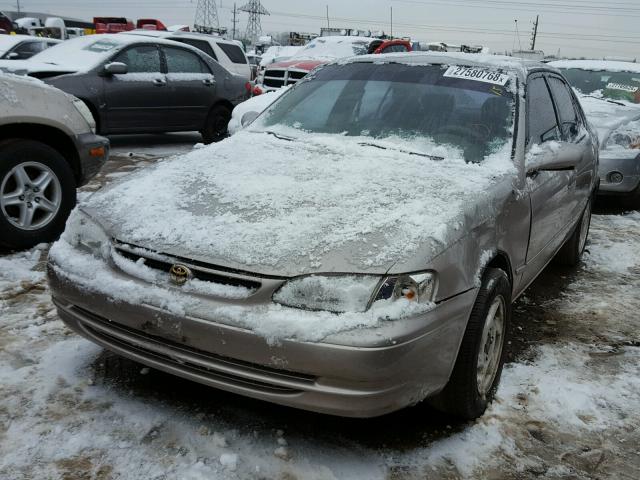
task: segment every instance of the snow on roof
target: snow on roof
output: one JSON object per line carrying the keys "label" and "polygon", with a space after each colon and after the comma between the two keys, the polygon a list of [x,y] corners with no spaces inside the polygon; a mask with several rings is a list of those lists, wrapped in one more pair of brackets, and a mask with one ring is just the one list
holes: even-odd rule
{"label": "snow on roof", "polygon": [[271,46],[260,56],[261,60],[260,65],[265,66],[276,61],[280,61],[285,60],[293,56],[305,47],[295,46]]}
{"label": "snow on roof", "polygon": [[22,41],[30,39],[34,39],[34,37],[27,35],[0,35],[0,54],[8,50]]}
{"label": "snow on roof", "polygon": [[640,64],[638,63],[616,61],[596,60],[562,60],[551,62],[548,64],[559,69],[578,69],[594,71],[625,72],[640,73]]}

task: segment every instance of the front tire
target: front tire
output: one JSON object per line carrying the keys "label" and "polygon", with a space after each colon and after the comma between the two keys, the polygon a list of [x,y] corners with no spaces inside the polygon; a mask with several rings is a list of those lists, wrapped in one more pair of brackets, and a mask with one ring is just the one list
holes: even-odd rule
{"label": "front tire", "polygon": [[223,105],[218,105],[212,108],[208,116],[204,127],[201,133],[204,143],[208,144],[220,141],[228,136],[228,125],[231,118],[231,110]]}
{"label": "front tire", "polygon": [[44,242],[50,242],[58,238],[64,229],[67,218],[76,203],[76,183],[72,170],[61,154],[47,145],[36,141],[17,139],[0,143],[0,233],[0,245],[13,249],[25,249]]}
{"label": "front tire", "polygon": [[592,206],[592,199],[590,198],[584,210],[581,218],[572,235],[565,243],[558,252],[554,260],[558,264],[572,267],[578,265],[581,259],[583,253],[586,247],[587,239],[590,227]]}
{"label": "front tire", "polygon": [[495,395],[504,365],[505,351],[504,347],[511,316],[511,284],[505,272],[501,269],[489,268],[484,274],[481,286],[470,316],[454,368],[448,383],[440,393],[429,401],[437,409],[467,420],[475,419],[483,414]]}

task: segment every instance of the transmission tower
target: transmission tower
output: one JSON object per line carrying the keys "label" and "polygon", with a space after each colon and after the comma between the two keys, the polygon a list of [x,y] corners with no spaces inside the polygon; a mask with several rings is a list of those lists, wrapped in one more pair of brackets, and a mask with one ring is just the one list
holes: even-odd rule
{"label": "transmission tower", "polygon": [[270,15],[268,11],[262,6],[260,0],[251,0],[239,9],[240,11],[247,12],[249,16],[246,33],[246,38],[254,45],[257,41],[262,32],[261,19],[260,19],[262,15]]}
{"label": "transmission tower", "polygon": [[211,34],[217,32],[219,29],[219,25],[217,9],[215,4],[215,0],[198,0],[194,23],[194,30],[198,32]]}

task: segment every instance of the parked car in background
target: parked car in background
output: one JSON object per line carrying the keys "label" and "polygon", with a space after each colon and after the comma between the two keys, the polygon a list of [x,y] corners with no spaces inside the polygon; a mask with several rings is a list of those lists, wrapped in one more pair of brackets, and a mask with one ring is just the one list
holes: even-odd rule
{"label": "parked car in background", "polygon": [[154,19],[138,19],[136,23],[136,29],[166,31],[167,27],[160,20]]}
{"label": "parked car in background", "polygon": [[600,144],[600,162],[599,169],[600,185],[598,193],[603,196],[615,196],[633,207],[640,207],[640,64],[627,62],[607,61],[576,61],[554,61],[550,65],[560,69],[580,95],[580,99],[588,119],[598,132]]}
{"label": "parked car in background", "polygon": [[247,97],[244,78],[230,72],[203,52],[188,45],[160,38],[137,35],[120,34],[116,35],[92,35],[66,41],[33,57],[27,61],[0,61],[0,68],[39,78],[84,101],[95,117],[99,134],[142,133],[200,130],[206,144],[226,137],[228,123],[233,107]]}
{"label": "parked car in background", "polygon": [[42,242],[49,242],[57,238],[62,231],[69,214],[76,204],[76,189],[96,174],[107,159],[109,147],[108,139],[95,135],[95,125],[91,114],[83,102],[35,79],[0,73],[0,246],[16,249],[27,248]]}
{"label": "parked car in background", "polygon": [[5,60],[14,60],[27,59],[40,52],[61,42],[61,40],[50,38],[43,38],[26,35],[4,35],[0,37],[0,59]]}
{"label": "parked car in background", "polygon": [[412,51],[411,43],[405,40],[383,40],[364,37],[336,36],[334,37],[319,37],[314,39],[289,59],[284,61],[272,63],[265,67],[264,75],[260,79],[260,89],[267,91],[294,84],[304,77],[312,70],[337,59],[356,55],[373,54],[382,54]]}
{"label": "parked car in background", "polygon": [[219,63],[229,71],[241,76],[247,81],[251,81],[251,68],[248,60],[243,50],[236,42],[214,35],[204,34],[195,32],[173,31],[136,30],[128,33],[136,35],[151,36],[158,38],[163,38],[190,45],[200,50],[208,55]]}
{"label": "parked car in background", "polygon": [[597,174],[597,142],[570,87],[555,69],[506,57],[426,54],[389,54],[387,63],[368,55],[324,67],[283,94],[241,132],[220,143],[147,168],[93,195],[75,212],[64,235],[50,250],[48,276],[53,300],[63,321],[93,342],[152,367],[236,393],[291,406],[343,416],[372,417],[430,398],[437,407],[466,419],[481,416],[496,391],[502,369],[513,302],[553,258],[572,266],[578,263],[586,245]]}
{"label": "parked car in background", "polygon": [[122,17],[94,17],[93,22],[95,26],[95,30],[96,34],[114,34],[126,31],[130,31],[135,29],[134,23],[129,19]]}
{"label": "parked car in background", "polygon": [[17,25],[7,16],[2,12],[0,12],[0,34],[9,34],[13,32],[17,29]]}

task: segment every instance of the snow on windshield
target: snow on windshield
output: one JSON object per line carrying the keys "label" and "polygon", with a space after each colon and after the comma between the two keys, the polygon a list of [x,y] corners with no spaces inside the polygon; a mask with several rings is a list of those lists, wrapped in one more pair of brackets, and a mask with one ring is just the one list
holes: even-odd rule
{"label": "snow on windshield", "polygon": [[115,49],[131,41],[130,38],[122,37],[113,34],[109,35],[93,35],[83,36],[63,42],[45,50],[31,57],[30,61],[51,64],[67,68],[78,71],[86,71],[96,66],[112,54]]}
{"label": "snow on windshield", "polygon": [[297,59],[301,58],[320,59],[336,59],[358,55],[363,55],[367,53],[368,47],[372,40],[365,37],[337,36],[335,37],[319,37],[311,41],[301,50],[291,57]]}

